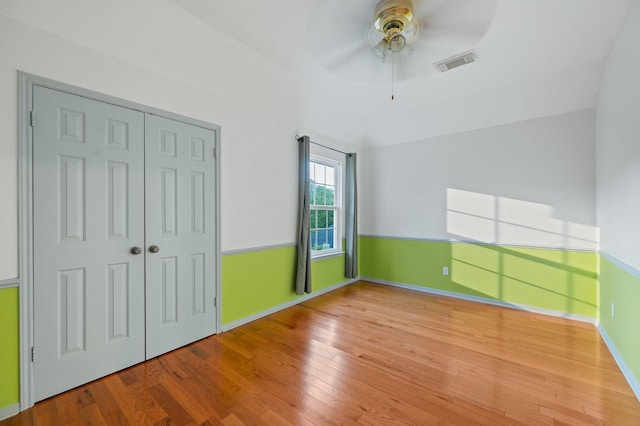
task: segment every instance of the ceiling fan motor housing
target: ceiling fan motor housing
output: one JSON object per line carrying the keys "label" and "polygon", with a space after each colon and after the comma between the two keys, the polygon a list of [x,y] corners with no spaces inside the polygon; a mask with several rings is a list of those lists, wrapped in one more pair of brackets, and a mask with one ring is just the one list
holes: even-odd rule
{"label": "ceiling fan motor housing", "polygon": [[407,0],[381,0],[376,7],[374,18],[374,25],[377,30],[383,33],[388,42],[395,36],[401,33],[404,29],[410,25],[413,20],[413,5],[411,1]]}

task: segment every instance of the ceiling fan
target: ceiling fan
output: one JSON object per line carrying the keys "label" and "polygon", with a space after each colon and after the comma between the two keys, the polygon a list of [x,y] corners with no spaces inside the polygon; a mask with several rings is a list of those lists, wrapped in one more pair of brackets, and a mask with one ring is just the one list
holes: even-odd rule
{"label": "ceiling fan", "polygon": [[307,43],[310,52],[323,68],[343,78],[364,83],[375,83],[386,80],[390,69],[380,64],[380,60],[387,63],[407,58],[397,67],[395,79],[399,81],[414,79],[438,72],[434,64],[441,60],[474,48],[487,31],[497,8],[498,0],[319,0],[309,19]]}
{"label": "ceiling fan", "polygon": [[374,21],[369,33],[369,40],[372,45],[371,52],[382,61],[384,62],[389,53],[400,53],[402,59],[413,50],[411,44],[418,36],[420,29],[420,22],[414,18],[413,11],[413,3],[409,0],[381,0],[375,8]]}

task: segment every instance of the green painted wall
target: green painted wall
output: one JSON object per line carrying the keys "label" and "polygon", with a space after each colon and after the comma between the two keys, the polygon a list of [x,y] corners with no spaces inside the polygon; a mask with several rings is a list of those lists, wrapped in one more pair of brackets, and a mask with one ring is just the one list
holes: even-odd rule
{"label": "green painted wall", "polygon": [[[222,320],[223,324],[238,320],[299,298],[293,288],[295,269],[296,247],[286,247],[222,256]],[[0,409],[19,402],[19,361],[18,288],[0,290]],[[336,256],[312,261],[312,284],[314,292],[349,280],[344,275],[344,256]]]}
{"label": "green painted wall", "polygon": [[[640,310],[637,305],[640,300],[640,278],[610,261],[604,255],[599,257],[600,323],[615,345],[636,378],[640,381],[640,341],[637,327],[640,323]],[[611,303],[615,303],[615,319],[611,315]]]}
{"label": "green painted wall", "polygon": [[[222,255],[222,325],[238,320],[299,298],[295,293],[294,288],[296,261],[296,247],[288,247],[262,250],[236,254]],[[350,280],[344,276],[344,256],[336,256],[312,261],[312,291],[317,291]]]}
{"label": "green painted wall", "polygon": [[[513,247],[460,243],[369,237],[361,237],[360,244],[361,265],[360,276],[499,300],[596,318],[597,314],[597,255],[592,252]],[[449,276],[442,275],[442,266],[450,267]]]}
{"label": "green painted wall", "polygon": [[[636,376],[640,378],[640,341],[636,337],[635,325],[640,324],[640,310],[635,309],[636,301],[640,300],[640,279],[601,256],[599,283],[596,275],[598,258],[595,253],[560,250],[508,247],[472,244],[383,238],[360,237],[360,266],[361,276],[533,306],[596,318],[598,314],[598,297],[602,308],[601,323]],[[227,324],[299,298],[293,290],[296,252],[295,246],[244,253],[224,255],[222,259],[222,323]],[[19,402],[18,289],[0,290],[0,402],[0,409]],[[312,261],[313,291],[318,291],[349,280],[344,276],[344,255]],[[611,301],[616,303],[616,317],[611,319],[610,308]],[[450,276],[442,276],[442,265],[450,268]]]}
{"label": "green painted wall", "polygon": [[19,402],[19,325],[18,321],[19,317],[18,311],[19,301],[17,288],[11,288],[0,290],[0,409],[15,404]]}

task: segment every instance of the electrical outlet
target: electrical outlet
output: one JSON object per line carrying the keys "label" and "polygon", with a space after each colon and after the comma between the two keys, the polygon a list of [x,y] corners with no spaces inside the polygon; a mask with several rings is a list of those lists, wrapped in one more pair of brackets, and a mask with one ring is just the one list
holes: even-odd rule
{"label": "electrical outlet", "polygon": [[443,266],[442,270],[442,274],[446,276],[449,275],[449,268],[447,266]]}
{"label": "electrical outlet", "polygon": [[611,305],[611,317],[614,318],[615,318],[615,303],[612,302]]}

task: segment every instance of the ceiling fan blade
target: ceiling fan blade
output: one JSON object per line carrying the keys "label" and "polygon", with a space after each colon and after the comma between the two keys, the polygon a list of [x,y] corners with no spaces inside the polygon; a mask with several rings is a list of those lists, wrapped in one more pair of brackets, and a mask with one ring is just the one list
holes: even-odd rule
{"label": "ceiling fan blade", "polygon": [[471,2],[467,0],[422,0],[418,1],[414,1],[414,15],[419,18],[429,17],[434,20],[449,19],[458,16],[463,16],[468,15],[475,16],[487,14],[493,15],[498,4],[498,0],[475,0]]}
{"label": "ceiling fan blade", "polygon": [[373,56],[370,52],[370,47],[368,42],[364,40],[358,40],[347,45],[340,46],[333,52],[329,55],[325,56],[323,62],[328,69],[332,70],[336,70],[344,67],[347,62],[357,59],[363,51]]}
{"label": "ceiling fan blade", "polygon": [[369,49],[361,49],[354,52],[350,55],[341,60],[336,59],[333,63],[326,67],[330,71],[338,75],[343,78],[360,83],[372,83],[381,81],[385,81],[390,74],[390,67],[388,63],[382,63],[370,53]]}
{"label": "ceiling fan blade", "polygon": [[428,15],[432,16],[436,16],[440,14],[447,14],[452,9],[457,9],[460,5],[460,3],[464,4],[469,2],[457,0],[423,0],[421,1],[414,1],[414,15],[419,17],[423,17]]}
{"label": "ceiling fan blade", "polygon": [[489,28],[498,4],[497,0],[476,0],[472,2],[465,0],[424,0],[416,5],[415,16],[420,21],[422,28],[420,38],[435,38],[459,36],[466,36],[480,40]]}
{"label": "ceiling fan blade", "polygon": [[426,64],[429,68],[434,63],[450,57],[465,51],[473,49],[476,46],[472,43],[462,43],[449,40],[448,42],[444,42],[441,40],[423,40],[419,43],[416,43],[410,56],[403,61],[411,64],[416,63]]}
{"label": "ceiling fan blade", "polygon": [[433,50],[453,50],[453,54],[457,53],[460,51],[474,49],[477,45],[479,38],[466,34],[459,34],[455,32],[444,32],[437,35],[428,34],[421,35],[418,39],[414,41],[412,45],[416,51],[421,52]]}
{"label": "ceiling fan blade", "polygon": [[351,0],[347,1],[337,0],[319,0],[315,9],[311,12],[307,29],[307,44],[312,54],[318,54],[322,55],[332,52],[339,46],[361,40],[367,41],[368,33],[372,23],[373,7],[370,0]]}
{"label": "ceiling fan blade", "polygon": [[454,24],[450,23],[433,22],[433,23],[424,25],[418,38],[419,39],[432,39],[448,38],[463,39],[478,40],[482,38],[488,28],[478,24],[470,25],[458,23]]}

